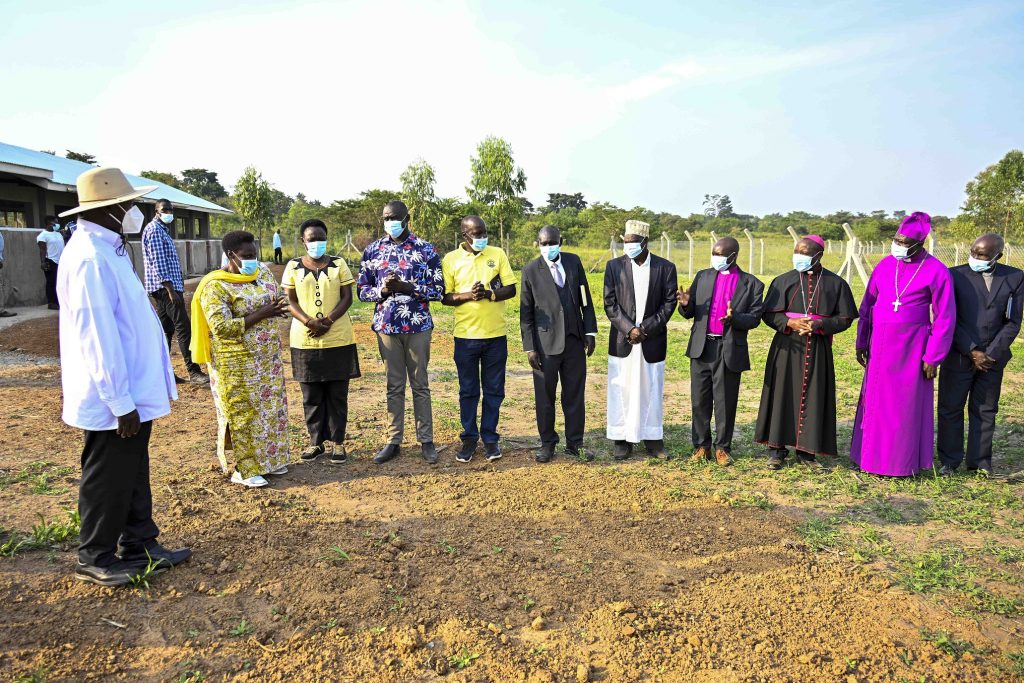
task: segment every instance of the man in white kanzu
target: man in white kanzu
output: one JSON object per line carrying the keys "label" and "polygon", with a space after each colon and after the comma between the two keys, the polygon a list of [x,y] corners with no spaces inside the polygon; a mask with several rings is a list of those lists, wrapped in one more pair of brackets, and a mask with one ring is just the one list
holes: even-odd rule
{"label": "man in white kanzu", "polygon": [[623,238],[625,255],[607,262],[604,280],[605,311],[610,321],[607,420],[607,438],[614,442],[613,457],[618,460],[629,458],[635,445],[643,441],[649,457],[667,457],[663,439],[663,401],[665,362],[667,347],[667,323],[676,307],[677,270],[672,263],[650,253],[648,247],[650,227],[647,223],[631,220],[626,222]]}
{"label": "man in white kanzu", "polygon": [[117,168],[93,168],[77,178],[79,206],[60,215],[78,215],[77,228],[62,256],[56,285],[60,303],[59,326],[64,422],[84,431],[79,501],[81,529],[75,578],[104,586],[127,585],[149,566],[160,572],[189,559],[191,549],[170,550],[157,543],[159,530],[153,520],[149,470],[149,444],[153,421],[170,413],[170,400],[178,398],[163,329],[127,253],[126,235],[140,233],[144,218],[132,201],[157,187],[134,188]]}

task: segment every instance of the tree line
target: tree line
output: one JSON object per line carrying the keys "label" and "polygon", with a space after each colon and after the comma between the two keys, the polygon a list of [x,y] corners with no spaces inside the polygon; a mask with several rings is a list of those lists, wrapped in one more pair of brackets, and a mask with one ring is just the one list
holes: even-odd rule
{"label": "tree line", "polygon": [[[210,217],[214,235],[245,226],[263,238],[279,228],[286,243],[295,239],[298,226],[307,218],[321,218],[331,227],[332,249],[339,249],[350,232],[355,249],[361,249],[380,234],[380,210],[386,202],[400,198],[409,206],[414,231],[443,249],[455,248],[459,240],[459,220],[468,213],[483,216],[497,241],[510,245],[530,245],[538,229],[546,224],[558,225],[569,244],[602,248],[619,236],[626,219],[638,219],[652,224],[652,235],[666,234],[674,241],[683,241],[687,232],[705,237],[710,233],[738,235],[746,228],[761,236],[784,235],[790,226],[800,233],[817,233],[828,239],[845,239],[842,225],[847,222],[862,240],[889,240],[906,214],[906,210],[840,211],[822,215],[799,211],[758,216],[736,212],[729,194],[705,194],[702,209],[686,216],[639,207],[626,208],[602,201],[590,202],[580,193],[549,193],[546,205],[536,206],[526,199],[527,175],[516,163],[510,143],[492,135],[480,142],[469,161],[469,180],[464,196],[442,197],[435,194],[436,172],[428,162],[419,158],[408,165],[397,178],[399,187],[366,189],[355,197],[323,203],[299,193],[290,196],[271,185],[255,167],[248,167],[229,192],[220,181],[216,172],[198,167],[179,172],[143,171],[140,175],[171,185],[235,211],[235,215]],[[938,238],[968,240],[985,231],[999,232],[1010,241],[1024,234],[1024,152],[1012,149],[999,161],[986,168],[966,184],[964,204],[956,217],[932,216]],[[68,157],[95,163],[94,156],[69,151]]]}

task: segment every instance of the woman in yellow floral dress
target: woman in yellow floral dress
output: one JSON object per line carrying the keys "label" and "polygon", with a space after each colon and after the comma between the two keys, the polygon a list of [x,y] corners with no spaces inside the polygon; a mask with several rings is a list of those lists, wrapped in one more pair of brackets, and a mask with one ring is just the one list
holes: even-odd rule
{"label": "woman in yellow floral dress", "polygon": [[195,362],[207,362],[218,421],[218,458],[225,473],[230,470],[225,451],[231,450],[235,468],[230,481],[250,487],[267,486],[266,474],[286,474],[289,455],[287,435],[288,416],[281,342],[276,319],[288,313],[288,303],[270,271],[258,261],[254,235],[245,231],[232,231],[223,237],[222,246],[229,265],[205,276],[196,291],[192,306],[193,320],[192,351]]}

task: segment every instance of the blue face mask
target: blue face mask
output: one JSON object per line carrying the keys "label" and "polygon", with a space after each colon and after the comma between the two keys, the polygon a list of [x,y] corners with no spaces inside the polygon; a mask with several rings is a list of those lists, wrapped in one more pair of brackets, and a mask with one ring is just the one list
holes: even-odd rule
{"label": "blue face mask", "polygon": [[729,258],[732,256],[727,256],[711,255],[711,265],[716,271],[721,272],[727,271],[730,267]]}
{"label": "blue face mask", "polygon": [[488,240],[487,236],[482,238],[475,238],[471,240],[472,247],[475,251],[479,252],[486,248],[488,244]]}
{"label": "blue face mask", "polygon": [[558,259],[560,254],[560,245],[544,245],[540,246],[540,253],[545,259],[552,262]]}
{"label": "blue face mask", "polygon": [[318,259],[326,253],[327,241],[314,241],[306,244],[307,252],[309,256],[315,259]]}
{"label": "blue face mask", "polygon": [[624,244],[624,253],[631,259],[636,259],[643,251],[644,247],[642,242],[628,242]]}
{"label": "blue face mask", "polygon": [[794,268],[801,273],[810,271],[813,267],[815,263],[815,259],[814,257],[801,254],[794,254],[792,259]]}
{"label": "blue face mask", "polygon": [[989,261],[977,259],[972,256],[968,258],[968,266],[975,272],[984,272],[989,270],[994,265],[994,261]]}
{"label": "blue face mask", "polygon": [[252,275],[257,272],[259,265],[258,259],[240,259],[240,266],[239,268],[240,274],[247,275]]}
{"label": "blue face mask", "polygon": [[898,260],[905,260],[909,258],[909,248],[894,242],[891,245],[891,255]]}
{"label": "blue face mask", "polygon": [[170,224],[174,222],[174,217],[173,213],[161,213],[160,216],[160,220],[165,224]]}
{"label": "blue face mask", "polygon": [[404,226],[402,221],[389,220],[384,222],[384,227],[387,233],[393,238],[399,237],[404,231]]}

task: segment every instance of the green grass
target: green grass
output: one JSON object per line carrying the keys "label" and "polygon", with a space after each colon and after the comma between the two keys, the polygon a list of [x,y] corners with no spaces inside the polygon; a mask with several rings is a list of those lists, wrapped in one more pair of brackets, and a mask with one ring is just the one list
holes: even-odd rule
{"label": "green grass", "polygon": [[253,631],[251,624],[243,617],[238,624],[230,629],[228,633],[234,637],[242,637],[251,634]]}
{"label": "green grass", "polygon": [[66,518],[62,521],[48,521],[40,514],[40,521],[32,527],[31,531],[25,534],[16,531],[10,532],[6,540],[0,543],[0,556],[7,557],[12,557],[21,551],[62,548],[74,541],[80,532],[81,523],[78,511],[66,511]]}
{"label": "green grass", "polygon": [[966,653],[979,653],[981,651],[969,641],[957,639],[953,634],[943,631],[932,631],[925,629],[921,629],[920,634],[923,641],[931,644],[944,653],[949,655],[955,659],[959,659]]}
{"label": "green grass", "polygon": [[449,656],[448,661],[450,665],[459,670],[462,670],[468,667],[474,661],[480,657],[480,654],[472,652],[465,648],[461,648],[459,652]]}

